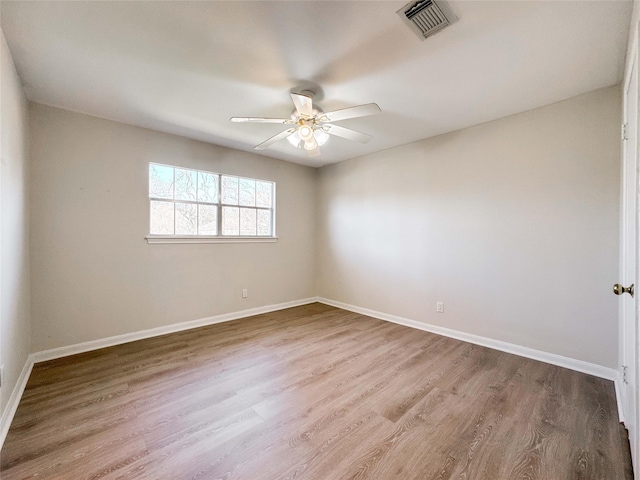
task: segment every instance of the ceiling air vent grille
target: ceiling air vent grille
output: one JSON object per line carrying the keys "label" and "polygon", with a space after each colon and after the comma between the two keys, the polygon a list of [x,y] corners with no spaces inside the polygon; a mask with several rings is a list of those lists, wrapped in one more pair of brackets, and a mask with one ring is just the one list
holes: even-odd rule
{"label": "ceiling air vent grille", "polygon": [[436,33],[457,20],[447,3],[443,1],[427,0],[422,0],[406,5],[397,12],[400,16],[422,40]]}

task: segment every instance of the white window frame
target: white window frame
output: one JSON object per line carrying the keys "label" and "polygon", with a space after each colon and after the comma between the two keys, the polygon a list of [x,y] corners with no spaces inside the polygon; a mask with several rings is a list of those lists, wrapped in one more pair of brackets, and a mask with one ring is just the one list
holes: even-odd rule
{"label": "white window frame", "polygon": [[[276,183],[272,181],[195,169],[174,165],[163,164],[155,162],[149,162],[148,166],[155,165],[174,169],[174,185],[175,183],[175,169],[186,170],[216,175],[218,179],[217,189],[218,193],[218,202],[210,202],[187,200],[175,200],[175,189],[173,199],[154,197],[150,195],[150,185],[147,186],[149,205],[148,226],[151,230],[151,201],[160,201],[174,204],[179,203],[213,206],[217,207],[217,229],[218,235],[149,234],[145,238],[149,244],[177,243],[184,244],[209,243],[263,243],[276,242],[278,238],[276,234]],[[223,207],[247,208],[271,212],[271,226],[272,234],[268,236],[250,235],[222,235],[222,211]],[[222,203],[222,176],[235,178],[238,182],[243,179],[268,183],[272,184],[272,208]],[[146,174],[149,181],[149,167]],[[174,232],[176,218],[174,212]]]}

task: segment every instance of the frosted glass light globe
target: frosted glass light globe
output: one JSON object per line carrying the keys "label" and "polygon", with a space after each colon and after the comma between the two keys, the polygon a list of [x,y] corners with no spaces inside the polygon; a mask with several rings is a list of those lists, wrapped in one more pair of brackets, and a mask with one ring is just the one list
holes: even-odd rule
{"label": "frosted glass light globe", "polygon": [[306,142],[313,138],[313,129],[307,125],[303,125],[299,127],[297,132],[300,138]]}
{"label": "frosted glass light globe", "polygon": [[314,137],[312,136],[310,140],[305,142],[304,147],[307,150],[313,150],[318,147],[318,144]]}

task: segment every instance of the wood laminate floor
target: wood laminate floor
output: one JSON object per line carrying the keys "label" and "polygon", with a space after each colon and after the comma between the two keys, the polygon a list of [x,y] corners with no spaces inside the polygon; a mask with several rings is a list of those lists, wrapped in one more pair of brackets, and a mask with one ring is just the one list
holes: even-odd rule
{"label": "wood laminate floor", "polygon": [[355,314],[320,304],[312,304],[37,364],[33,370],[1,454],[0,475],[1,479],[225,479],[265,480],[430,479],[626,480],[632,478],[624,431],[618,422],[613,383],[599,378]]}

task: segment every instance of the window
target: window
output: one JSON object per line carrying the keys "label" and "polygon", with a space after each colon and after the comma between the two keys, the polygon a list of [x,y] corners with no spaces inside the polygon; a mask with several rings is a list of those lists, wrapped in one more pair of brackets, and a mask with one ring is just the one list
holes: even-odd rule
{"label": "window", "polygon": [[275,183],[266,181],[151,163],[149,167],[150,228],[150,237],[178,237],[229,238],[238,237],[271,238],[275,237],[274,221],[275,213]]}

